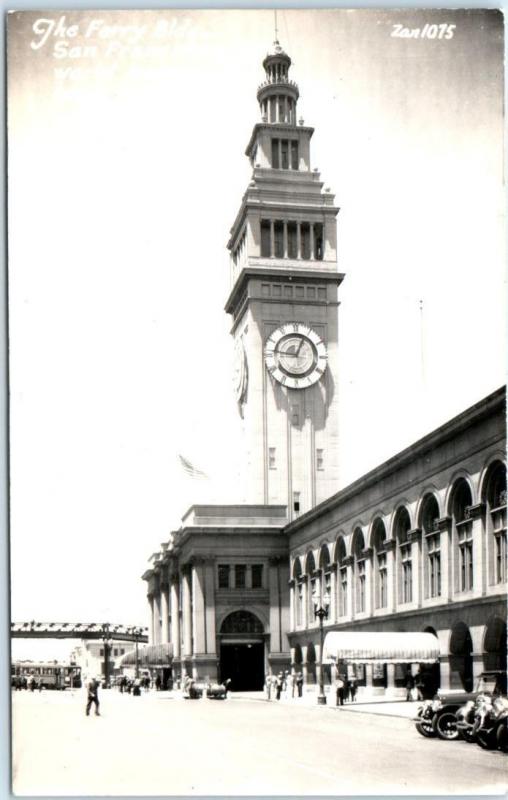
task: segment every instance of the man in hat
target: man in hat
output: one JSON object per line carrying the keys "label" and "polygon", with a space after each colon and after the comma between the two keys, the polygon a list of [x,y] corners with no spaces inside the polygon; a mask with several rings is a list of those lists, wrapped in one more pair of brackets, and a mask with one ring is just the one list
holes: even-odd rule
{"label": "man in hat", "polygon": [[89,716],[92,704],[92,702],[95,706],[95,715],[100,716],[99,707],[99,703],[98,694],[99,682],[93,675],[87,683],[87,696],[86,715]]}

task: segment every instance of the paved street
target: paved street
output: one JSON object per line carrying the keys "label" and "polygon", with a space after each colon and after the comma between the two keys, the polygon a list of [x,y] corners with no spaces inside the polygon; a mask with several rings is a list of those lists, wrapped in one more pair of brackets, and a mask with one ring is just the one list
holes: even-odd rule
{"label": "paved street", "polygon": [[137,698],[112,691],[101,691],[101,717],[84,715],[85,692],[81,690],[73,692],[13,693],[13,760],[14,790],[17,794],[70,795],[292,794],[398,794],[453,793],[504,794],[506,782],[506,759],[500,752],[485,752],[475,745],[421,738],[407,718],[370,712],[370,706],[352,711],[234,697],[227,701],[175,699],[166,694],[153,693]]}

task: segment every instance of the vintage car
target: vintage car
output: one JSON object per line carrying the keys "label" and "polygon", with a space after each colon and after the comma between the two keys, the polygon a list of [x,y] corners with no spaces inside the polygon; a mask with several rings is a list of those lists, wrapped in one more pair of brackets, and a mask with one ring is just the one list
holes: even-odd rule
{"label": "vintage car", "polygon": [[506,693],[506,672],[500,670],[484,671],[479,676],[474,691],[438,692],[432,700],[428,700],[419,708],[417,716],[414,720],[417,731],[422,735],[428,737],[437,736],[442,739],[449,740],[459,739],[460,734],[457,724],[456,712],[469,701],[475,701],[479,694],[497,695]]}
{"label": "vintage car", "polygon": [[197,682],[193,680],[189,681],[184,689],[184,697],[191,699],[198,699],[203,697],[203,692],[206,691],[206,696],[211,699],[226,699],[230,682],[229,680],[222,683],[213,683]]}

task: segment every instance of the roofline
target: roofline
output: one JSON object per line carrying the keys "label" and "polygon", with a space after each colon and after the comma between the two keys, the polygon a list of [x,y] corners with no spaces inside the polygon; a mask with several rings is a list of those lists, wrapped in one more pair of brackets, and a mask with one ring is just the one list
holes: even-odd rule
{"label": "roofline", "polygon": [[362,476],[349,485],[287,525],[285,531],[291,535],[312,521],[353,497],[359,490],[363,490],[404,466],[416,457],[436,445],[454,437],[462,431],[470,427],[472,422],[489,416],[494,411],[505,406],[506,402],[506,387],[502,386],[487,396],[443,424]]}
{"label": "roofline", "polygon": [[232,314],[234,310],[236,297],[242,292],[245,285],[248,280],[255,277],[266,279],[269,274],[277,279],[298,280],[315,280],[321,283],[325,282],[334,284],[340,286],[345,276],[345,273],[333,272],[329,272],[321,270],[294,270],[292,271],[281,268],[272,268],[268,269],[259,267],[248,266],[243,268],[238,277],[228,297],[224,308],[226,312]]}

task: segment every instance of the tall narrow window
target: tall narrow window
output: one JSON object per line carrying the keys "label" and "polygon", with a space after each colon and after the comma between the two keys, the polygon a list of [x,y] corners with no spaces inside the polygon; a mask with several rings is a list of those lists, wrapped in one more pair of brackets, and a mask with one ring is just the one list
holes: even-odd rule
{"label": "tall narrow window", "polygon": [[271,256],[271,224],[269,220],[261,220],[261,256],[268,258]]}
{"label": "tall narrow window", "polygon": [[323,225],[320,223],[314,223],[314,258],[317,260],[323,260]]}
{"label": "tall narrow window", "polygon": [[400,554],[402,573],[402,595],[401,599],[402,603],[407,603],[412,601],[412,570],[411,543],[405,542],[400,544]]}
{"label": "tall narrow window", "polygon": [[323,470],[324,468],[324,453],[323,449],[317,449],[316,452],[316,469],[319,470]]}
{"label": "tall narrow window", "polygon": [[281,168],[286,170],[289,169],[289,144],[288,140],[281,140]]}
{"label": "tall narrow window", "polygon": [[428,579],[429,583],[428,588],[428,595],[431,597],[437,597],[441,595],[441,572],[440,531],[427,536],[426,540],[428,557]]}
{"label": "tall narrow window", "polygon": [[386,608],[387,604],[387,567],[386,552],[379,552],[377,555],[377,563],[379,578],[379,584],[378,607],[381,608]]}
{"label": "tall narrow window", "polygon": [[302,259],[310,260],[310,227],[309,223],[301,223],[300,229],[301,233],[301,255]]}
{"label": "tall narrow window", "polygon": [[339,601],[340,615],[345,617],[348,613],[348,609],[347,596],[348,590],[347,567],[342,565],[340,568],[340,603]]}
{"label": "tall narrow window", "polygon": [[297,226],[295,222],[289,222],[287,226],[288,238],[288,257],[292,259],[297,259]]}
{"label": "tall narrow window", "polygon": [[280,169],[279,152],[279,138],[272,138],[272,168],[276,169]]}
{"label": "tall narrow window", "polygon": [[225,589],[229,588],[230,582],[230,565],[218,565],[218,585],[219,589]]}
{"label": "tall narrow window", "polygon": [[253,564],[251,568],[252,584],[252,588],[255,589],[262,588],[263,582],[263,564]]}
{"label": "tall narrow window", "polygon": [[303,622],[304,595],[304,587],[303,580],[302,576],[299,576],[297,582],[297,596],[296,619],[296,624],[300,626]]}
{"label": "tall narrow window", "polygon": [[358,605],[357,610],[360,614],[365,611],[365,595],[366,577],[365,560],[364,559],[357,561],[357,585],[358,595],[357,593]]}
{"label": "tall narrow window", "polygon": [[299,166],[298,147],[298,142],[292,139],[291,144],[291,169],[298,170]]}
{"label": "tall narrow window", "polygon": [[269,447],[269,468],[272,469],[276,469],[276,448],[274,447]]}
{"label": "tall narrow window", "polygon": [[274,224],[275,250],[274,254],[276,258],[284,258],[284,229],[283,222],[277,220]]}
{"label": "tall narrow window", "polygon": [[473,546],[472,521],[457,524],[457,530],[459,553],[460,589],[460,591],[470,591],[473,587]]}
{"label": "tall narrow window", "polygon": [[246,565],[242,564],[236,564],[235,567],[235,588],[245,588],[246,584]]}
{"label": "tall narrow window", "polygon": [[295,514],[299,514],[300,512],[300,492],[293,492],[293,510]]}

